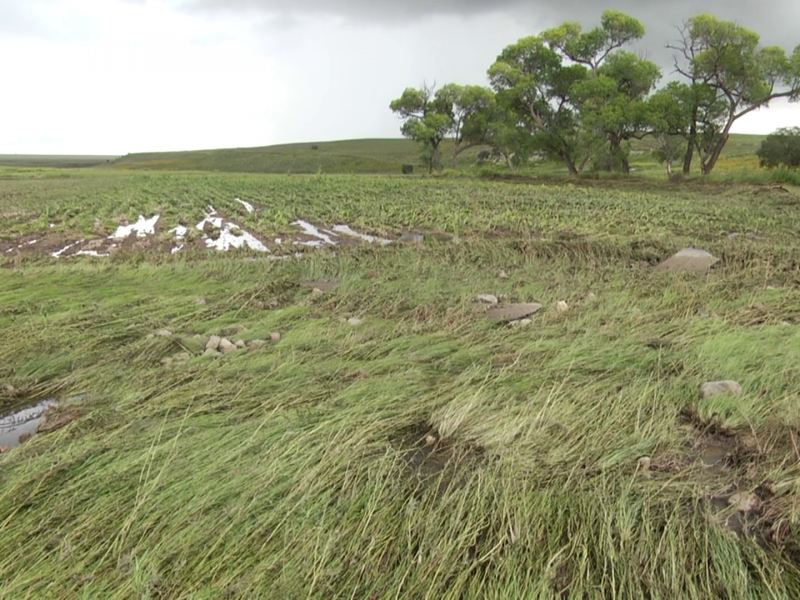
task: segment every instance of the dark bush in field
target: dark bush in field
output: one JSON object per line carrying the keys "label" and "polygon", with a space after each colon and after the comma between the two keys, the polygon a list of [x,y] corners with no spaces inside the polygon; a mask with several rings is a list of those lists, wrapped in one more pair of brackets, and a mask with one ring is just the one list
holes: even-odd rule
{"label": "dark bush in field", "polygon": [[413,165],[407,164],[403,164],[402,167],[402,173],[405,174],[412,174],[414,169]]}
{"label": "dark bush in field", "polygon": [[762,143],[760,148],[757,153],[762,167],[773,168],[781,166],[792,168],[800,167],[800,127],[789,127],[779,129],[767,137]]}

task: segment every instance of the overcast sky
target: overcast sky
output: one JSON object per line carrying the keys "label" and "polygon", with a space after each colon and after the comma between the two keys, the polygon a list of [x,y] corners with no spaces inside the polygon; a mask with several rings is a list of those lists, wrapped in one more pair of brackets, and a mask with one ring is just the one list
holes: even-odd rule
{"label": "overcast sky", "polygon": [[[800,7],[795,0],[718,0],[699,3],[686,0],[619,0],[607,6],[588,0],[155,0],[0,0],[0,63],[4,91],[0,97],[0,153],[117,154],[145,151],[257,146],[280,143],[371,137],[397,137],[399,124],[387,105],[406,87],[432,81],[486,84],[486,70],[505,46],[567,19],[593,27],[605,7],[620,8],[642,20],[648,30],[647,40],[636,49],[669,67],[663,43],[675,37],[674,26],[701,10],[736,20],[762,34],[762,43],[783,45],[789,52],[800,40]],[[740,121],[735,131],[763,134],[783,125],[800,125],[800,105],[778,104]]]}

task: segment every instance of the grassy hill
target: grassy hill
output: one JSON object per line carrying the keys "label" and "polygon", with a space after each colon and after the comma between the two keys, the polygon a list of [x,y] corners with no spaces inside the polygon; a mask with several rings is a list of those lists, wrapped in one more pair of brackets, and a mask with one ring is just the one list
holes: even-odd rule
{"label": "grassy hill", "polygon": [[92,167],[106,164],[118,157],[115,155],[42,155],[20,154],[0,154],[0,166],[21,167],[32,167],[75,168]]}
{"label": "grassy hill", "polygon": [[[111,166],[125,169],[214,171],[227,172],[284,173],[399,173],[403,164],[413,164],[418,169],[424,169],[419,157],[418,146],[413,141],[402,139],[364,139],[327,142],[312,142],[261,147],[174,152],[161,152],[130,154],[117,159]],[[733,135],[722,158],[753,157],[764,136],[752,135]],[[463,153],[459,158],[460,167],[474,166],[481,148],[473,148]],[[451,165],[452,142],[448,140],[443,143],[442,153],[445,166]],[[634,144],[634,152],[650,152],[654,143],[647,139]],[[651,162],[649,155],[634,156],[634,163],[646,164]]]}

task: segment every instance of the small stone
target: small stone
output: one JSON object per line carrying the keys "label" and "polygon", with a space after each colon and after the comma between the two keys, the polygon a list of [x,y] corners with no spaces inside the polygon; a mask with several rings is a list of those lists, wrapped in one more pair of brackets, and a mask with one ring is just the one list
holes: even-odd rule
{"label": "small stone", "polygon": [[205,346],[206,350],[216,350],[219,348],[222,338],[213,334],[209,339]]}
{"label": "small stone", "polygon": [[508,279],[509,277],[509,276],[505,270],[501,270],[499,273],[498,277],[501,279]]}
{"label": "small stone", "polygon": [[19,444],[23,444],[30,440],[32,436],[32,432],[24,432],[19,436],[18,440]]}
{"label": "small stone", "polygon": [[645,456],[638,459],[637,463],[639,467],[643,471],[649,471],[651,466],[651,457]]}
{"label": "small stone", "polygon": [[351,317],[347,322],[352,326],[358,326],[362,324],[363,320],[359,318],[355,317]]}
{"label": "small stone", "polygon": [[15,388],[10,384],[3,384],[2,389],[4,394],[10,397],[14,397],[15,396],[17,392]]}
{"label": "small stone", "polygon": [[160,360],[160,363],[162,366],[166,366],[172,363],[173,359],[169,357],[165,357]]}
{"label": "small stone", "polygon": [[745,514],[750,514],[758,511],[761,509],[762,503],[761,499],[754,493],[737,493],[732,495],[728,501],[729,506],[735,507],[738,512]]}
{"label": "small stone", "polygon": [[527,303],[523,304],[511,304],[495,306],[491,307],[487,312],[487,317],[491,320],[499,322],[507,322],[516,321],[526,318],[542,309],[542,305],[537,303]]}
{"label": "small stone", "polygon": [[170,337],[174,334],[170,331],[165,329],[157,331],[154,335],[157,337]]}
{"label": "small stone", "polygon": [[754,304],[754,308],[758,310],[765,310],[766,308],[766,306],[764,302],[757,302]]}
{"label": "small stone", "polygon": [[206,304],[206,300],[203,298],[199,298],[194,301],[194,305],[199,306],[205,306]]}
{"label": "small stone", "polygon": [[523,327],[531,325],[534,321],[532,319],[524,318],[525,319],[514,320],[516,321],[511,321],[510,324],[513,327]]}
{"label": "small stone", "polygon": [[597,298],[596,294],[592,293],[594,292],[590,292],[585,296],[587,300],[593,300]]}
{"label": "small stone", "polygon": [[704,250],[691,248],[685,248],[657,266],[655,270],[666,271],[686,271],[702,273],[706,272],[720,260]]}
{"label": "small stone", "polygon": [[0,454],[6,453],[6,452],[10,451],[10,447],[8,446],[0,446]]}
{"label": "small stone", "polygon": [[264,340],[256,339],[258,340],[254,340],[250,341],[249,345],[250,349],[255,350],[265,347],[268,343]]}
{"label": "small stone", "polygon": [[275,343],[280,341],[281,339],[281,334],[277,332],[272,332],[270,335],[270,341]]}
{"label": "small stone", "polygon": [[322,296],[326,293],[325,292],[319,288],[313,288],[311,292],[311,296],[314,297],[318,297]]}
{"label": "small stone", "polygon": [[238,349],[236,345],[231,342],[226,338],[222,338],[220,342],[219,347],[219,351],[224,355],[228,354]]}
{"label": "small stone", "polygon": [[559,312],[565,312],[569,310],[569,307],[566,301],[559,301],[556,305],[556,310]]}
{"label": "small stone", "polygon": [[495,295],[489,294],[481,294],[476,297],[476,301],[481,303],[495,305],[499,303],[498,299]]}
{"label": "small stone", "polygon": [[425,441],[426,445],[430,446],[436,444],[437,440],[436,436],[429,434],[428,436],[427,434]]}
{"label": "small stone", "polygon": [[725,381],[709,382],[702,385],[700,389],[700,394],[703,399],[708,399],[721,394],[729,393],[737,397],[742,395],[742,387],[738,382],[730,380]]}
{"label": "small stone", "polygon": [[179,362],[186,362],[190,360],[191,360],[192,356],[189,352],[183,352],[176,354],[173,358],[174,361]]}
{"label": "small stone", "polygon": [[215,349],[209,348],[208,347],[203,354],[203,356],[212,357],[216,358],[221,356],[221,353]]}
{"label": "small stone", "polygon": [[235,342],[235,346],[240,349],[244,349],[246,347],[246,343],[242,340],[240,339]]}

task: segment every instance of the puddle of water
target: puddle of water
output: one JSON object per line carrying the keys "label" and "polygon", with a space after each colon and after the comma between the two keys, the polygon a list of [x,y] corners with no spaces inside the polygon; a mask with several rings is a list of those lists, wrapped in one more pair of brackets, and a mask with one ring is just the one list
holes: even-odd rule
{"label": "puddle of water", "polygon": [[8,414],[0,418],[0,446],[11,448],[15,447],[19,445],[19,437],[24,434],[34,435],[37,428],[47,408],[56,402],[53,400],[45,400],[35,405],[26,407],[18,410],[14,413]]}
{"label": "puddle of water", "polygon": [[155,215],[149,219],[146,219],[140,214],[138,221],[131,225],[123,226],[119,226],[115,233],[108,237],[109,239],[122,240],[127,238],[135,231],[137,238],[143,238],[149,235],[155,234],[155,225],[158,221],[161,215]]}
{"label": "puddle of water", "polygon": [[235,197],[235,201],[241,204],[246,209],[248,213],[253,213],[255,210],[254,206],[248,202]]}
{"label": "puddle of water", "polygon": [[[336,245],[336,242],[332,240],[330,236],[319,231],[317,227],[303,220],[297,220],[291,224],[302,229],[306,234],[319,239],[323,242],[332,245]],[[305,244],[309,246],[313,244]]]}
{"label": "puddle of water", "polygon": [[332,228],[334,232],[361,239],[369,243],[378,242],[383,245],[392,244],[391,240],[386,239],[361,233],[354,230],[348,225],[337,225]]}

